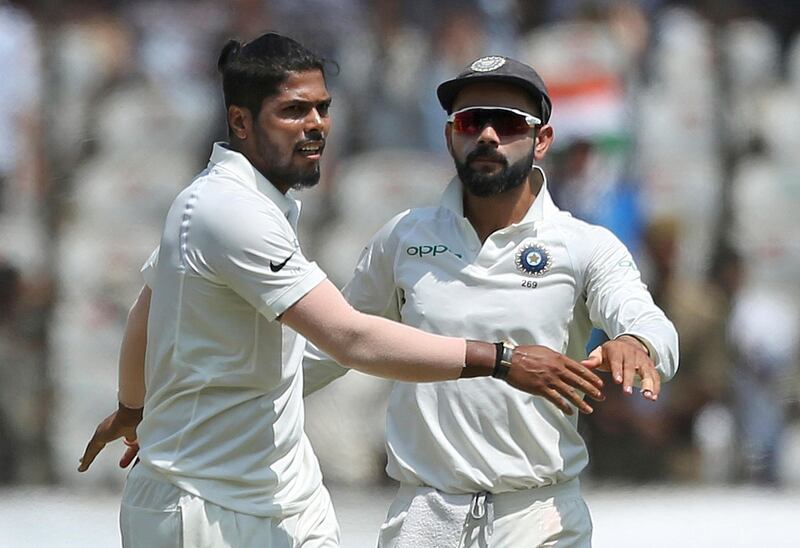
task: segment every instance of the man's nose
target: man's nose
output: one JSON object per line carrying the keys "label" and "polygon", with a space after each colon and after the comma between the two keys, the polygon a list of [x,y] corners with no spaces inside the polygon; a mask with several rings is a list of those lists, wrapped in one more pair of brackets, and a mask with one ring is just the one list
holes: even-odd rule
{"label": "man's nose", "polygon": [[489,144],[498,145],[500,141],[499,137],[495,130],[491,124],[485,124],[481,130],[478,137],[478,143],[483,144]]}
{"label": "man's nose", "polygon": [[312,108],[306,117],[305,124],[305,128],[304,128],[306,132],[314,130],[323,130],[325,123],[325,117],[321,116],[317,108]]}

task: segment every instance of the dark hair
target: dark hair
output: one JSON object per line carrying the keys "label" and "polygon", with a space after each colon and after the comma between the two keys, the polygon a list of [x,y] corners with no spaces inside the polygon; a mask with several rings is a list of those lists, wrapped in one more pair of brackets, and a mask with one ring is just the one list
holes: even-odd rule
{"label": "dark hair", "polygon": [[325,60],[292,39],[275,33],[266,33],[250,42],[243,44],[236,40],[229,40],[222,49],[218,62],[218,70],[222,74],[223,92],[226,109],[232,105],[246,107],[254,117],[259,113],[264,99],[277,93],[280,84],[284,82],[290,72],[318,70],[325,76],[324,68]]}

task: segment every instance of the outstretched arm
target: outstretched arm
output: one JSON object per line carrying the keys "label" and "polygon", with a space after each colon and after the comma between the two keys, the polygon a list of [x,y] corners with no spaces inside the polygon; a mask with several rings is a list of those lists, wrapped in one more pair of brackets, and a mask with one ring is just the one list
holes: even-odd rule
{"label": "outstretched arm", "polygon": [[86,471],[99,453],[108,443],[123,437],[128,448],[118,464],[124,468],[130,464],[138,452],[136,441],[136,428],[141,420],[145,394],[144,367],[147,338],[147,325],[151,295],[150,287],[144,286],[130,310],[121,346],[119,359],[118,390],[119,408],[98,425],[81,458],[78,470],[82,472]]}
{"label": "outstretched arm", "polygon": [[[435,335],[382,318],[361,313],[352,308],[333,285],[326,279],[284,312],[280,320],[299,332],[338,362],[376,376],[411,382],[430,382],[497,374],[498,350],[494,344]],[[513,387],[548,399],[567,414],[572,414],[571,403],[585,413],[592,409],[574,389],[587,393],[594,398],[601,398],[602,381],[588,369],[560,354],[539,346],[520,346],[503,356],[503,362],[511,362],[503,377]]]}

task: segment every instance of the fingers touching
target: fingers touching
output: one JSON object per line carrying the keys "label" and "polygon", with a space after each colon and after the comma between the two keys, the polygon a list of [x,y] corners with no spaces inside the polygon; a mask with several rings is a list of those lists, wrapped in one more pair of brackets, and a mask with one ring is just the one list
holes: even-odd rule
{"label": "fingers touching", "polygon": [[643,349],[639,343],[633,343],[618,339],[608,342],[596,348],[581,364],[588,368],[610,371],[614,383],[622,385],[622,389],[625,394],[632,394],[635,381],[639,378],[642,393],[645,398],[653,401],[657,399],[660,392],[661,378],[652,360]]}
{"label": "fingers touching", "polygon": [[608,368],[604,366],[603,357],[602,347],[597,347],[592,351],[586,359],[581,361],[582,365],[591,369],[597,369],[603,371],[608,371]]}

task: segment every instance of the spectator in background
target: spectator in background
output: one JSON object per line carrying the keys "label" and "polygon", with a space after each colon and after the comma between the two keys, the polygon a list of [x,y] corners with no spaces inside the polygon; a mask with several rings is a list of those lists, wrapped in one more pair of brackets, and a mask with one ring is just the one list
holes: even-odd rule
{"label": "spectator in background", "polygon": [[790,381],[796,370],[800,343],[800,326],[795,308],[785,294],[768,289],[751,287],[742,291],[735,299],[727,334],[733,357],[732,385],[733,389],[733,404],[741,461],[741,476],[746,481],[768,484],[779,484],[779,460],[787,418],[787,409],[792,385]]}
{"label": "spectator in background", "polygon": [[619,164],[624,162],[625,152],[618,150],[604,151],[590,140],[578,138],[568,144],[555,155],[553,170],[553,188],[554,200],[559,206],[581,219],[608,228],[637,256],[639,250],[644,221],[639,200],[638,185],[635,180],[629,180],[620,173]]}
{"label": "spectator in background", "polygon": [[26,481],[45,482],[54,480],[49,442],[48,420],[52,410],[52,396],[45,367],[46,347],[46,314],[52,295],[46,278],[38,276],[25,277],[20,268],[0,257],[0,441],[0,462],[4,462],[8,467],[0,465],[0,482]]}
{"label": "spectator in background", "polygon": [[1,2],[0,7],[0,64],[3,68],[3,77],[0,81],[0,254],[11,255],[25,272],[41,268],[42,213],[40,209],[43,193],[45,159],[43,155],[41,127],[42,101],[42,80],[41,53],[37,26],[29,14],[12,2]]}
{"label": "spectator in background", "polygon": [[[442,81],[459,70],[473,59],[477,58],[481,52],[488,49],[485,20],[477,10],[468,8],[438,19],[436,30],[431,37],[431,64],[426,71],[421,86],[417,86],[418,99],[422,114],[420,123],[422,143],[426,149],[448,158],[448,152],[442,140],[442,126],[447,118],[436,98],[435,93],[436,86]],[[492,50],[501,53],[507,53],[501,50]]]}
{"label": "spectator in background", "polygon": [[[709,477],[705,463],[713,456],[704,453],[706,447],[715,445],[711,441],[696,439],[707,434],[705,429],[697,430],[697,419],[706,409],[717,408],[724,416],[729,417],[731,369],[726,334],[726,329],[732,295],[737,290],[739,270],[735,253],[721,253],[714,261],[712,273],[707,281],[698,281],[683,274],[679,260],[679,245],[682,228],[678,219],[671,217],[661,217],[648,222],[643,235],[643,277],[651,291],[655,301],[671,318],[681,336],[681,374],[665,387],[659,403],[631,414],[630,406],[637,406],[637,402],[628,402],[612,394],[588,421],[594,466],[593,472],[598,476],[642,481],[676,479],[686,481],[732,479],[732,466],[717,460],[717,467]],[[716,431],[721,436],[730,434]]]}
{"label": "spectator in background", "polygon": [[698,477],[697,455],[693,448],[693,427],[696,417],[706,406],[716,403],[728,403],[731,372],[725,332],[730,306],[730,292],[724,285],[733,284],[736,265],[733,257],[719,256],[714,272],[719,275],[706,281],[690,279],[682,272],[679,260],[679,244],[682,238],[682,228],[678,219],[671,217],[662,217],[650,221],[644,232],[644,256],[648,267],[644,277],[652,292],[655,301],[673,320],[681,337],[681,375],[667,386],[656,418],[665,437],[651,449],[663,458],[668,469],[667,476],[689,480],[703,479]]}
{"label": "spectator in background", "polygon": [[39,26],[27,8],[34,2],[4,1],[0,3],[0,64],[3,68],[3,76],[0,80],[0,265],[2,272],[0,314],[0,418],[4,448],[0,452],[10,467],[0,473],[4,480],[53,481],[48,427],[52,402],[47,371],[47,315],[52,299],[48,252],[54,248],[47,224],[48,185],[46,179],[48,160],[45,154],[43,132],[44,92],[41,42]]}
{"label": "spectator in background", "polygon": [[14,401],[6,391],[14,386],[11,381],[18,372],[20,365],[17,355],[17,351],[20,342],[15,323],[20,289],[20,275],[17,269],[10,264],[0,259],[0,396],[0,441],[0,485],[9,483],[16,479],[17,471],[17,465],[20,455],[20,443],[16,434],[17,425],[10,420],[13,410],[8,408],[8,404]]}

